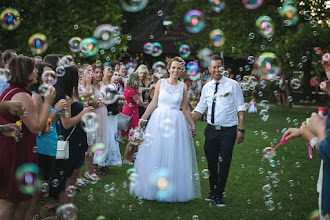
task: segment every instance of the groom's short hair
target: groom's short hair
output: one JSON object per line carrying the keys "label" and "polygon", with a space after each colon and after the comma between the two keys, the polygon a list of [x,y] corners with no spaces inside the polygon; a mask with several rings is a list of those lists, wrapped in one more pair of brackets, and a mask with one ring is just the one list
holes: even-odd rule
{"label": "groom's short hair", "polygon": [[223,62],[222,58],[218,55],[213,55],[210,57],[210,61],[216,60],[220,60],[222,65],[223,63]]}

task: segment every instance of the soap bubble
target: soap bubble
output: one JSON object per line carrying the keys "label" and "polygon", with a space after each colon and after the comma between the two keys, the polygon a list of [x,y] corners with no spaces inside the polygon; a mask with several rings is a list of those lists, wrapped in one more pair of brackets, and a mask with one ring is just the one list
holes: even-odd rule
{"label": "soap bubble", "polygon": [[246,8],[249,9],[255,9],[262,5],[263,1],[264,0],[243,0],[243,2]]}
{"label": "soap bubble", "polygon": [[268,16],[260,16],[256,21],[256,25],[258,28],[261,35],[267,38],[268,37],[274,35],[274,25],[271,18]]}
{"label": "soap bubble", "polygon": [[209,36],[212,44],[216,47],[219,47],[223,45],[225,41],[225,39],[223,31],[219,29],[214,29],[216,30],[211,31]]}
{"label": "soap bubble", "polygon": [[33,34],[29,39],[28,42],[31,52],[38,54],[40,54],[44,53],[47,49],[48,48],[47,37],[43,34],[39,33],[35,33],[37,34]]}
{"label": "soap bubble", "polygon": [[15,172],[16,185],[21,192],[28,195],[32,195],[37,192],[41,188],[42,180],[41,172],[39,168],[39,167],[34,164],[30,163],[26,163],[17,168]]}
{"label": "soap bubble", "polygon": [[222,0],[209,0],[209,2],[211,5],[211,10],[219,13],[220,11],[224,9],[225,5],[225,2]]}
{"label": "soap bubble", "polygon": [[1,25],[4,29],[9,30],[9,31],[14,30],[18,28],[21,22],[20,13],[15,9],[11,8],[7,8],[1,13],[0,18]]}
{"label": "soap bubble", "polygon": [[85,132],[92,132],[96,131],[96,130],[99,126],[99,121],[97,116],[94,112],[90,112],[83,115],[81,119],[81,125]]}
{"label": "soap bubble", "polygon": [[191,52],[190,47],[188,45],[184,44],[182,45],[181,45],[179,49],[179,53],[181,57],[186,58],[190,56]]}
{"label": "soap bubble", "polygon": [[197,33],[201,31],[204,27],[205,26],[204,15],[201,11],[197,10],[194,9],[189,11],[185,14],[184,21],[186,27],[189,32],[193,33]]}
{"label": "soap bubble", "polygon": [[137,12],[143,10],[147,5],[149,1],[150,0],[121,0],[121,3],[122,7],[125,11],[132,12]]}
{"label": "soap bubble", "polygon": [[98,53],[99,49],[99,46],[97,40],[94,38],[84,38],[80,43],[80,48],[81,52],[88,56],[92,56]]}

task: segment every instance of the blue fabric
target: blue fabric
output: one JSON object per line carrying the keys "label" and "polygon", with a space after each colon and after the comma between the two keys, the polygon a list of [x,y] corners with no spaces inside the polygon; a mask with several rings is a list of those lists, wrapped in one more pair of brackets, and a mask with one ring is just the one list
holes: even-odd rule
{"label": "blue fabric", "polygon": [[7,89],[10,85],[9,83],[6,83],[2,81],[0,81],[0,96],[3,92],[3,91]]}
{"label": "blue fabric", "polygon": [[[50,133],[44,132],[40,135],[36,135],[37,148],[37,152],[40,154],[51,156],[56,156],[57,146],[58,135],[56,129],[56,122],[55,120],[52,122],[52,126],[49,132]],[[51,105],[50,109],[50,113],[53,108]],[[33,91],[32,90],[32,94],[37,92]]]}
{"label": "blue fabric", "polygon": [[330,212],[330,107],[328,110],[328,116],[326,128],[326,134],[327,134],[326,138],[319,143],[318,148],[318,152],[319,156],[323,159],[323,179],[322,183],[321,202],[321,206],[322,214],[325,215]]}

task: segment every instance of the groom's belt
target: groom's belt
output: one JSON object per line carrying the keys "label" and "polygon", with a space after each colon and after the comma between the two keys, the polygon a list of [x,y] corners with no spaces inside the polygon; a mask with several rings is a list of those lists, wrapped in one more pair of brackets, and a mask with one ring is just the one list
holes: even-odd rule
{"label": "groom's belt", "polygon": [[238,127],[237,126],[237,125],[229,127],[227,127],[216,125],[211,125],[209,124],[207,125],[215,129],[216,130],[224,130],[234,128]]}

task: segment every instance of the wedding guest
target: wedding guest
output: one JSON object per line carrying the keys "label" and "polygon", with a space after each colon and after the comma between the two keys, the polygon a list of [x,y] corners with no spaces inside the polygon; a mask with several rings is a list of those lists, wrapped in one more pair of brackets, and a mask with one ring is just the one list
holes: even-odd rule
{"label": "wedding guest", "polygon": [[[124,94],[127,104],[123,109],[122,114],[126,115],[131,117],[130,123],[128,131],[125,131],[121,130],[121,135],[129,137],[128,136],[130,130],[135,128],[138,127],[139,117],[139,110],[138,106],[147,106],[147,103],[144,103],[141,96],[138,91],[140,90],[140,83],[141,85],[140,77],[135,73],[131,73],[129,76],[127,81],[125,85]],[[133,154],[136,150],[137,146],[132,144],[129,140],[125,151],[125,152],[123,160],[123,164],[126,164],[133,165]]]}
{"label": "wedding guest", "polygon": [[21,132],[23,136],[17,138],[0,136],[0,167],[4,168],[0,170],[0,200],[1,204],[0,211],[0,215],[1,219],[32,219],[37,212],[37,196],[32,196],[21,192],[15,178],[15,171],[24,164],[29,163],[37,164],[37,155],[33,149],[36,144],[36,134],[44,130],[51,105],[55,97],[55,88],[48,88],[47,94],[44,98],[44,103],[41,107],[40,112],[35,106],[29,90],[30,86],[36,83],[38,75],[32,58],[21,56],[12,59],[9,66],[12,76],[9,81],[10,85],[3,93],[0,97],[0,101],[9,101],[20,102],[24,107],[26,114],[17,116],[8,111],[4,113],[0,116],[0,124],[8,123],[16,123],[18,120],[22,122]]}
{"label": "wedding guest", "polygon": [[69,140],[69,158],[66,160],[56,160],[55,169],[55,174],[51,181],[49,193],[52,197],[57,198],[60,204],[73,203],[74,199],[70,194],[68,195],[66,190],[71,186],[75,188],[77,180],[79,176],[81,168],[84,164],[85,154],[88,148],[86,133],[79,124],[83,115],[94,110],[92,106],[84,107],[79,98],[78,91],[78,80],[79,82],[78,68],[74,65],[65,67],[65,75],[60,78],[55,86],[57,88],[56,101],[65,98],[67,107],[67,115],[59,119],[57,126],[58,135],[62,135],[64,140]]}

